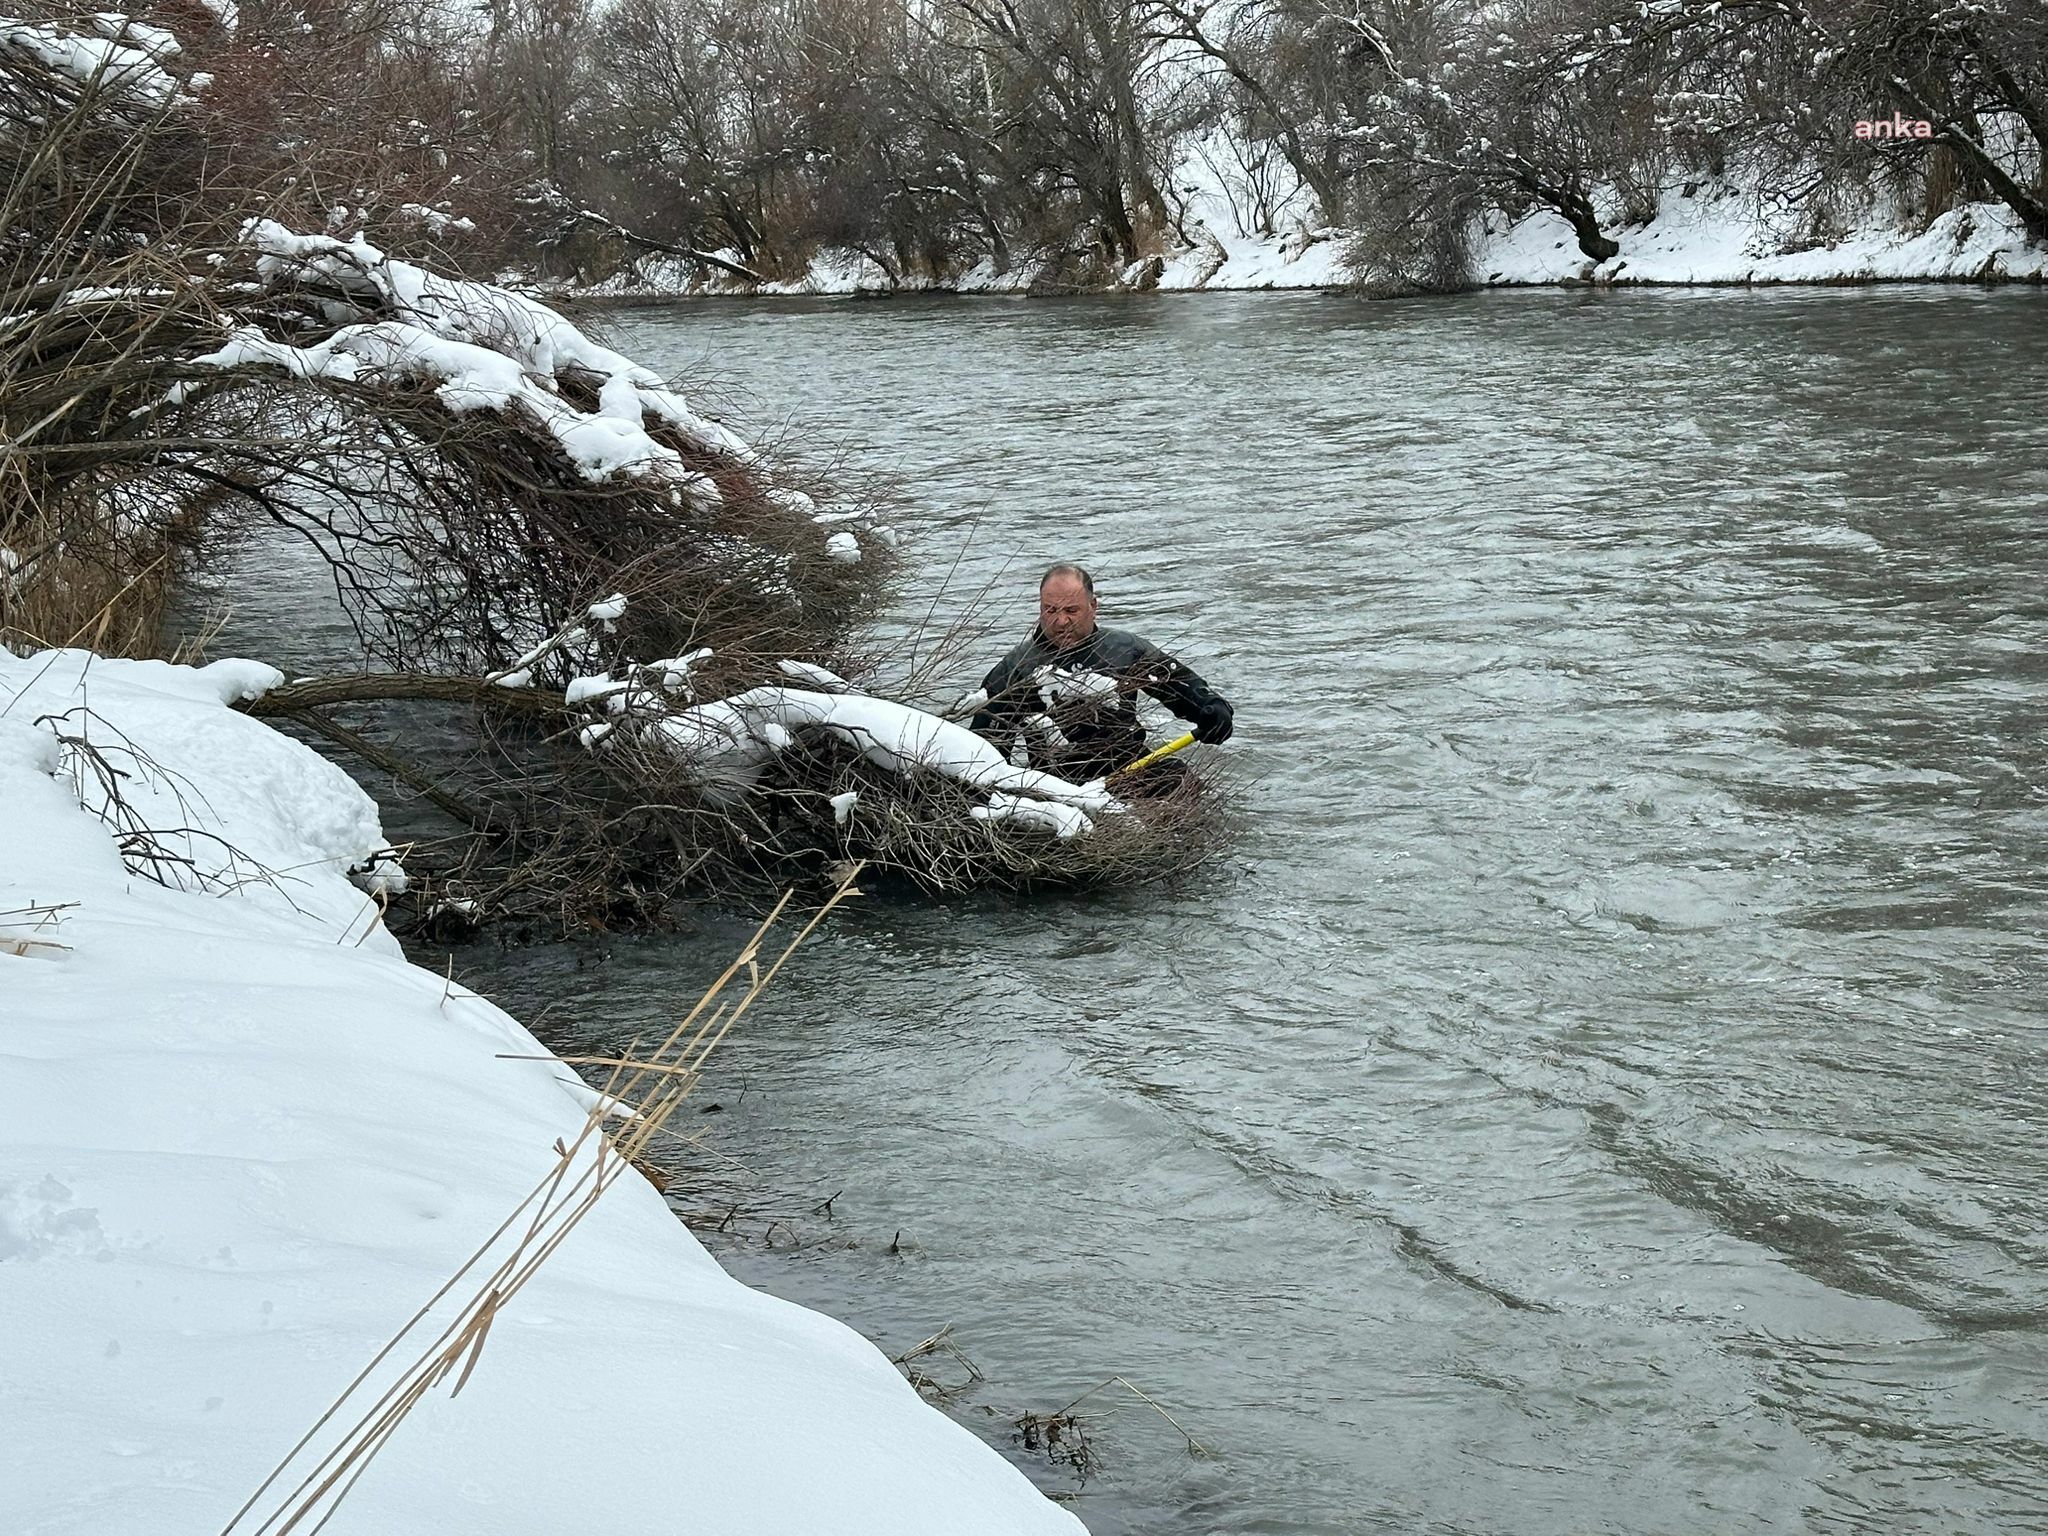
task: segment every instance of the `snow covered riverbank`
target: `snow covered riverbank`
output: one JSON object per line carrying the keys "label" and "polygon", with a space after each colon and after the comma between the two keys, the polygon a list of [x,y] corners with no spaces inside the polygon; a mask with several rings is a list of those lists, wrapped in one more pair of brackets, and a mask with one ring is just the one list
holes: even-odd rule
{"label": "snow covered riverbank", "polygon": [[[587,1089],[496,1007],[405,961],[364,888],[395,879],[370,800],[333,764],[225,704],[277,676],[248,662],[191,668],[0,651],[0,1307],[0,1528],[13,1536],[212,1536],[383,1346],[511,1213],[584,1122]],[[745,1289],[722,1272],[642,1179],[625,1178],[499,1316],[461,1396],[429,1392],[327,1527],[338,1532],[559,1533],[595,1528],[750,1533],[1075,1533],[1082,1528],[990,1449],[921,1401],[877,1350],[837,1322]],[[94,761],[121,777],[130,814],[111,835]],[[178,890],[138,873],[153,857]]]}
{"label": "snow covered riverbank", "polygon": [[1868,225],[1837,241],[1804,249],[1758,205],[1753,195],[1728,188],[1668,189],[1653,220],[1608,231],[1622,248],[1619,255],[1597,265],[1584,257],[1566,220],[1546,210],[1510,224],[1497,218],[1486,227],[1474,253],[1475,275],[1487,286],[1527,286],[1572,281],[1650,285],[1719,285],[1909,281],[2042,281],[2048,277],[2048,249],[2029,245],[2015,216],[2000,203],[1967,204],[1948,211],[1919,229]]}
{"label": "snow covered riverbank", "polygon": [[[1620,285],[1832,284],[1907,281],[2048,281],[2048,249],[2029,245],[2012,211],[1997,203],[1966,204],[1941,215],[1921,229],[1871,224],[1831,243],[1804,248],[1746,193],[1728,187],[1668,188],[1655,218],[1645,224],[1609,228],[1622,252],[1602,264],[1585,258],[1564,218],[1546,209],[1512,221],[1495,214],[1474,232],[1473,277],[1481,287],[1526,287],[1578,282]],[[1164,292],[1342,289],[1354,283],[1351,232],[1297,227],[1275,237],[1236,233],[1226,213],[1213,208],[1188,224],[1194,243],[1149,267],[1140,263],[1119,287]],[[689,272],[673,266],[648,266],[639,282],[618,282],[583,291],[598,297],[677,297],[708,294],[843,296],[927,292],[1017,295],[1031,290],[1036,273],[1024,267],[999,276],[985,263],[950,282],[895,282],[866,256],[832,250],[821,255],[800,280],[756,286],[697,283]]]}

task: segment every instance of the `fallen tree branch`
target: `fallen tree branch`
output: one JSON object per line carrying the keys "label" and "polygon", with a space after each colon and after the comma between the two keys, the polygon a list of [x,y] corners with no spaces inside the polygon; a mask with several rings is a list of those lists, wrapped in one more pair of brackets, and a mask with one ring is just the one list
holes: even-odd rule
{"label": "fallen tree branch", "polygon": [[301,679],[274,687],[261,696],[237,702],[235,709],[259,717],[293,717],[335,705],[405,700],[465,703],[538,718],[583,718],[556,692],[529,688],[509,687],[470,677],[424,673],[364,673],[339,677]]}
{"label": "fallen tree branch", "polygon": [[757,284],[767,281],[760,274],[740,264],[714,254],[690,247],[679,246],[657,240],[627,228],[592,211],[586,209],[576,211],[571,222],[593,224],[631,245],[645,249],[676,256],[721,269]]}

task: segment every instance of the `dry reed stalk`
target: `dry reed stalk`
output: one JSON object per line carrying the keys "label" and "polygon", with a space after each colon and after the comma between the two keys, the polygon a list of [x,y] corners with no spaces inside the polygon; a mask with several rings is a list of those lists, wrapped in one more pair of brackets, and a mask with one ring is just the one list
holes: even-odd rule
{"label": "dry reed stalk", "polygon": [[1049,1415],[1039,1416],[1046,1421],[1067,1421],[1074,1417],[1073,1410],[1095,1395],[1113,1386],[1120,1386],[1156,1411],[1163,1418],[1185,1439],[1190,1454],[1199,1457],[1210,1457],[1213,1453],[1190,1434],[1166,1408],[1150,1395],[1121,1375],[1116,1375],[1090,1389],[1064,1407]]}
{"label": "dry reed stalk", "polygon": [[[619,1058],[572,1143],[556,1142],[557,1159],[501,1224],[385,1344],[283,1458],[227,1524],[220,1536],[278,1536],[321,1530],[371,1462],[427,1392],[453,1375],[453,1397],[473,1373],[496,1318],[617,1180],[639,1163],[698,1080],[709,1055],[779,973],[784,963],[841,901],[859,893],[848,878],[817,910],[764,971],[759,963],[763,943],[790,903],[786,894],[688,1013],[648,1055]],[[378,1371],[461,1285],[488,1263],[492,1264],[449,1320],[367,1407],[360,1405]],[[306,1460],[330,1425],[352,1413],[356,1416],[287,1491],[263,1501]],[[723,992],[744,972],[747,984],[736,1000]],[[623,1130],[607,1133],[606,1120],[623,1116]],[[491,1262],[506,1236],[514,1235],[510,1248]]]}
{"label": "dry reed stalk", "polygon": [[20,957],[34,957],[44,955],[54,955],[69,952],[71,946],[53,941],[37,940],[0,934],[0,953]]}

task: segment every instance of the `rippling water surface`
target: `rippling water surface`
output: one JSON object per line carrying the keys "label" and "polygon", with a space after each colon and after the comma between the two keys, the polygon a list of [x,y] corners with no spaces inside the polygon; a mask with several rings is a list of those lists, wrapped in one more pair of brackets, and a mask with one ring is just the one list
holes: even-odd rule
{"label": "rippling water surface", "polygon": [[[787,1224],[720,1249],[749,1282],[845,1317],[895,1355],[943,1326],[983,1373],[954,1409],[1109,1533],[2004,1531],[2048,1528],[2048,962],[2048,416],[2048,298],[2033,292],[1879,290],[1501,295],[1407,305],[1279,296],[1059,302],[699,305],[618,315],[629,348],[662,368],[707,369],[748,386],[756,427],[791,414],[907,483],[914,558],[944,567],[971,533],[956,591],[995,577],[1002,645],[1031,622],[1035,567],[1069,556],[1097,569],[1106,619],[1181,649],[1238,704],[1233,758],[1259,777],[1240,851],[1183,894],[874,904],[832,927],[723,1051],[708,1145],[745,1163],[739,1194],[778,1199]],[[629,1040],[693,995],[742,930],[710,916],[683,938],[466,958],[478,983],[559,1039]],[[1211,1456],[1119,1390],[1090,1399],[1091,1475],[1022,1448],[1007,1421],[1061,1406],[1116,1373],[1158,1398]]]}

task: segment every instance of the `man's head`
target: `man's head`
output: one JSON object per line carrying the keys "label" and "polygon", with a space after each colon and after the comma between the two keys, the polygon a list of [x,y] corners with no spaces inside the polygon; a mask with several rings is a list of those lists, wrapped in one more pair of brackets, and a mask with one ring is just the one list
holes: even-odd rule
{"label": "man's head", "polygon": [[1069,649],[1085,641],[1094,632],[1097,607],[1092,577],[1083,567],[1062,562],[1051,567],[1041,579],[1039,602],[1041,632],[1056,649]]}

